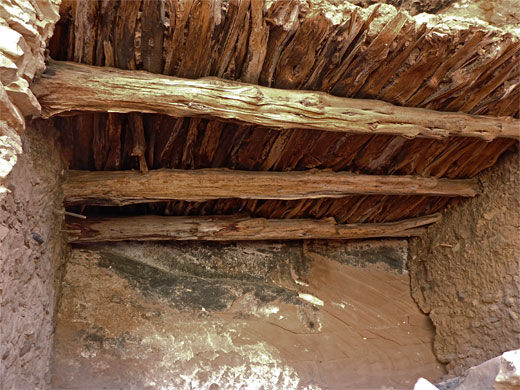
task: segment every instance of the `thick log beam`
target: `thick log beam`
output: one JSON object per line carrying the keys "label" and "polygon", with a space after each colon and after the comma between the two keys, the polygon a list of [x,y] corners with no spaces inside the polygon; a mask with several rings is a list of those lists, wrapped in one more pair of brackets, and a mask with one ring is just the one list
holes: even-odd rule
{"label": "thick log beam", "polygon": [[270,219],[229,216],[207,217],[202,216],[190,217],[148,216],[109,218],[89,218],[84,221],[67,223],[67,227],[72,234],[69,240],[78,243],[135,240],[139,241],[162,240],[197,240],[220,241],[261,240],[335,239],[357,239],[383,237],[407,237],[420,235],[424,230],[424,226],[431,224],[440,220],[440,214],[387,223],[363,224],[336,224],[333,218],[321,220],[303,219]]}
{"label": "thick log beam", "polygon": [[215,78],[205,78],[196,80],[176,78],[140,71],[127,71],[113,68],[89,66],[75,63],[50,61],[46,70],[31,88],[42,106],[42,116],[46,117],[78,111],[111,112],[125,113],[132,112],[157,113],[176,117],[191,116],[200,116],[234,120],[277,129],[298,128],[349,133],[398,135],[409,138],[419,137],[440,138],[451,136],[474,137],[489,140],[499,137],[520,139],[520,121],[509,117],[498,118],[457,113],[441,112],[424,109],[395,106],[381,101],[341,98],[318,92],[284,90],[264,87]]}
{"label": "thick log beam", "polygon": [[471,197],[477,195],[478,187],[476,180],[456,180],[429,178],[417,176],[393,176],[361,175],[344,172],[337,173],[330,171],[317,170],[302,172],[264,172],[238,171],[222,169],[180,170],[159,169],[151,171],[144,175],[136,171],[69,171],[68,177],[63,186],[65,203],[69,205],[78,204],[105,205],[123,205],[166,200],[203,201],[224,198],[293,200],[298,199],[337,198],[354,194],[385,195],[412,195],[457,196]]}

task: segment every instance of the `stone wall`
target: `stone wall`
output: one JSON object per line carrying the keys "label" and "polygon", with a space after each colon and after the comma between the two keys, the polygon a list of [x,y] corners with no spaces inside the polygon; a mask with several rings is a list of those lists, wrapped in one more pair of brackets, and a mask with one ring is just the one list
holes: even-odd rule
{"label": "stone wall", "polygon": [[476,365],[509,350],[520,348],[520,162],[518,153],[511,153],[498,164],[480,176],[483,192],[480,196],[451,208],[444,213],[443,221],[429,229],[426,235],[411,242],[409,265],[413,297],[424,312],[429,314],[436,328],[434,348],[439,360],[446,363],[450,373],[461,374],[465,368]]}
{"label": "stone wall", "polygon": [[38,113],[41,108],[38,102],[28,87],[35,76],[44,69],[45,47],[52,34],[54,26],[59,18],[59,5],[62,0],[1,0],[0,5],[0,141],[0,200],[7,192],[4,182],[17,160],[17,156],[22,153],[22,142],[19,136],[25,128],[25,117]]}

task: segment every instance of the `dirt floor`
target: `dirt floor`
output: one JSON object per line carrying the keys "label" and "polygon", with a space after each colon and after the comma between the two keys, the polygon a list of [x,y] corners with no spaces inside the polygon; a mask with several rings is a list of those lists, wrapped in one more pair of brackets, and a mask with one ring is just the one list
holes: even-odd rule
{"label": "dirt floor", "polygon": [[[383,243],[374,246],[362,244],[349,248],[339,246],[260,244],[176,246],[160,246],[152,244],[127,244],[74,250],[63,283],[63,297],[57,320],[52,388],[199,389],[237,388],[292,389],[334,389],[411,388],[420,375],[435,381],[446,372],[432,353],[433,329],[428,318],[420,312],[410,296],[409,277],[402,269],[407,252],[406,243]],[[227,278],[218,271],[223,269],[231,270]],[[251,272],[243,272],[249,261]]]}

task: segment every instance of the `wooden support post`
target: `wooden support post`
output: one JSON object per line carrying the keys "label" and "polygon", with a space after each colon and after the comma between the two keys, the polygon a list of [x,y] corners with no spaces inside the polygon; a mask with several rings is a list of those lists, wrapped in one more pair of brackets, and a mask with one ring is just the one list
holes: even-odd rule
{"label": "wooden support post", "polygon": [[388,223],[360,224],[336,224],[333,218],[320,220],[304,219],[270,219],[227,216],[219,216],[209,217],[205,216],[187,217],[149,216],[109,218],[90,218],[85,221],[67,223],[67,230],[82,230],[79,235],[70,237],[70,241],[78,243],[133,240],[142,241],[167,240],[197,240],[220,241],[259,240],[336,239],[360,239],[382,237],[405,237],[416,236],[424,232],[424,226],[431,224],[441,219],[439,213],[428,216]]}
{"label": "wooden support post", "polygon": [[103,205],[123,205],[168,200],[203,201],[224,198],[290,200],[295,199],[337,198],[349,195],[367,194],[372,195],[411,195],[458,196],[471,197],[477,195],[478,187],[476,180],[459,180],[441,179],[412,176],[361,175],[344,172],[337,173],[330,171],[322,170],[283,172],[268,172],[238,171],[223,169],[180,170],[159,169],[143,175],[136,171],[69,171],[67,179],[63,186],[66,205],[80,204]]}
{"label": "wooden support post", "polygon": [[213,117],[259,125],[277,129],[296,128],[375,135],[380,134],[395,135],[411,138],[417,137],[440,138],[451,136],[475,137],[489,141],[498,137],[520,139],[520,121],[509,117],[490,117],[397,106],[377,100],[352,99],[336,97],[320,92],[284,90],[264,87],[215,78],[206,78],[194,80],[171,77],[140,71],[131,71],[105,67],[98,67],[68,62],[50,61],[46,70],[34,84],[32,90],[41,104],[43,117],[79,111],[110,112],[126,113],[131,112],[156,113],[177,117],[190,116]]}

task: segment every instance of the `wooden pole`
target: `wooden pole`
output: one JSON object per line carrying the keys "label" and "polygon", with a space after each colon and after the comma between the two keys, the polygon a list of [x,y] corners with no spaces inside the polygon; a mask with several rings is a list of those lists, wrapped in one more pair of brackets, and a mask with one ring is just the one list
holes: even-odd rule
{"label": "wooden pole", "polygon": [[270,219],[227,216],[219,216],[209,217],[205,216],[187,217],[149,216],[106,218],[89,218],[84,221],[67,223],[67,229],[74,231],[81,230],[78,236],[71,236],[69,241],[78,243],[133,240],[142,241],[167,240],[197,240],[220,241],[259,240],[335,239],[359,239],[381,237],[407,237],[420,235],[424,230],[424,226],[431,224],[440,220],[439,213],[427,216],[388,223],[360,224],[336,224],[333,218],[320,220],[304,219]]}
{"label": "wooden pole", "polygon": [[47,118],[54,115],[71,113],[75,111],[116,112],[121,113],[136,112],[164,114],[176,117],[199,116],[232,120],[278,129],[297,128],[375,135],[380,134],[395,135],[411,138],[417,137],[440,138],[451,136],[475,137],[489,141],[498,137],[520,139],[520,121],[509,117],[490,117],[397,106],[377,100],[352,99],[336,97],[320,92],[284,90],[264,87],[215,78],[206,78],[194,80],[177,78],[140,71],[131,71],[66,62],[50,61],[45,71],[31,88],[42,106],[42,116]]}
{"label": "wooden pole", "polygon": [[269,172],[239,171],[222,169],[179,170],[160,169],[151,171],[147,174],[142,174],[136,171],[69,171],[68,177],[63,186],[66,205],[80,204],[103,205],[123,205],[168,200],[203,201],[224,198],[255,199],[277,199],[282,200],[328,198],[337,198],[353,194],[386,195],[412,195],[457,196],[471,197],[477,195],[478,187],[476,180],[459,180],[441,179],[412,176],[359,175],[346,172],[335,172],[324,170],[281,172]]}

